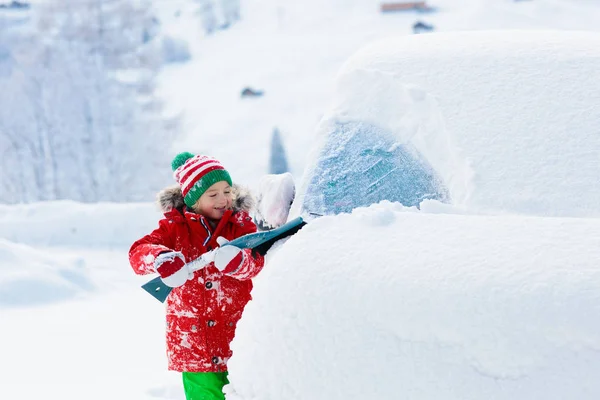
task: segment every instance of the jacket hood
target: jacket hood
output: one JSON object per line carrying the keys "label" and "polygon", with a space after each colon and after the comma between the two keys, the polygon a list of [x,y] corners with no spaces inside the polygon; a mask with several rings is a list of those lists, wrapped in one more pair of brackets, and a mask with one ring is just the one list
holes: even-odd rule
{"label": "jacket hood", "polygon": [[[157,195],[157,202],[162,212],[167,213],[175,209],[182,211],[185,209],[184,199],[179,185],[174,185],[161,190]],[[255,202],[251,192],[246,188],[236,184],[232,186],[233,199],[232,204],[233,212],[244,211],[248,213],[254,208]]]}

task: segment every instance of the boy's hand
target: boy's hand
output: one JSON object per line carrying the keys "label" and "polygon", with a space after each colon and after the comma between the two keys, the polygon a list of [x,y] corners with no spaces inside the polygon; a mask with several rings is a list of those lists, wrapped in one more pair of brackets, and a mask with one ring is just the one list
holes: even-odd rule
{"label": "boy's hand", "polygon": [[154,262],[155,267],[165,285],[172,287],[177,287],[181,286],[193,275],[186,264],[183,254],[179,252],[172,251],[159,254],[156,258]]}
{"label": "boy's hand", "polygon": [[216,249],[214,259],[214,264],[218,270],[224,273],[228,273],[235,272],[242,264],[244,260],[244,254],[241,249],[235,246],[229,245],[225,245]]}

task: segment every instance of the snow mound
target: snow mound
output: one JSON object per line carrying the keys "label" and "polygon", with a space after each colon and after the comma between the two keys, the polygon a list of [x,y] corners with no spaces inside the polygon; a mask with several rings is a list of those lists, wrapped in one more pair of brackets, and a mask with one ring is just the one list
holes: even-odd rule
{"label": "snow mound", "polygon": [[22,244],[15,244],[0,238],[0,307],[11,307],[39,305],[70,299],[94,289],[94,286],[86,271],[85,262],[81,259],[70,260],[66,259],[59,259],[43,252]]}
{"label": "snow mound", "polygon": [[0,237],[13,242],[22,243],[37,247],[42,246],[54,246],[98,248],[128,248],[135,240],[156,228],[158,221],[162,216],[155,204],[149,203],[98,203],[94,204],[71,201],[53,201],[37,203],[14,205],[0,205]]}
{"label": "snow mound", "polygon": [[600,320],[592,316],[600,315],[600,220],[506,216],[472,216],[425,213],[401,208],[397,203],[384,203],[345,214],[315,219],[268,256],[267,266],[255,281],[253,300],[246,308],[232,345],[234,354],[229,363],[231,385],[227,387],[229,400],[266,399],[325,399],[334,400],[414,398],[425,399],[596,399],[600,397],[600,382],[596,377],[600,366]]}

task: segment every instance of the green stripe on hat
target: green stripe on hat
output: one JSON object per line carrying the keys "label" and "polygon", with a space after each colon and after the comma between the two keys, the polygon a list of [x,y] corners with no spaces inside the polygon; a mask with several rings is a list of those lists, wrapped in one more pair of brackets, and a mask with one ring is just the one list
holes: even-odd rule
{"label": "green stripe on hat", "polygon": [[193,207],[193,205],[197,202],[204,192],[208,189],[214,184],[221,181],[226,181],[231,187],[232,183],[231,178],[229,174],[226,170],[222,169],[219,169],[208,172],[202,178],[197,181],[187,194],[184,199],[185,204],[189,207]]}

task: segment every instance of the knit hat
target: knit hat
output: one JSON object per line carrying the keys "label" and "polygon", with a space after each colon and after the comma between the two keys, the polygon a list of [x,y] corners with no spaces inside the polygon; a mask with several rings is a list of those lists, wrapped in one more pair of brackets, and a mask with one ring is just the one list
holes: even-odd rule
{"label": "knit hat", "polygon": [[184,152],[177,155],[172,162],[173,175],[175,179],[180,185],[185,204],[189,207],[193,206],[207,189],[214,184],[220,181],[225,181],[232,186],[232,181],[230,176],[221,163],[213,157],[201,155],[194,155],[188,152]]}

